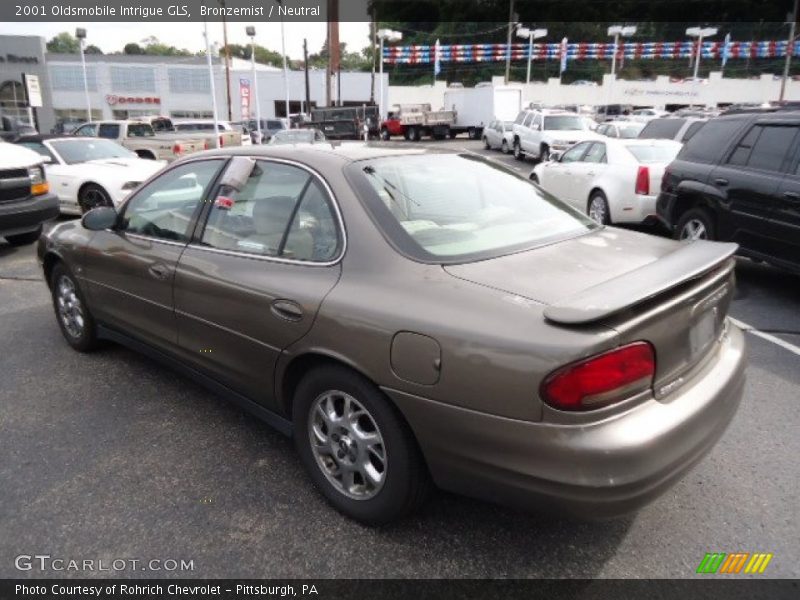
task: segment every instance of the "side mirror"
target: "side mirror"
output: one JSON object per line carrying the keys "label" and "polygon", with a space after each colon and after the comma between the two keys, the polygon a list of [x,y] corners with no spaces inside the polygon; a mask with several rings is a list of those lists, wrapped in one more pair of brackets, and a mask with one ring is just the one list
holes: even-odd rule
{"label": "side mirror", "polygon": [[42,162],[46,164],[52,163],[53,162],[52,157],[48,155],[40,154],[39,156]]}
{"label": "side mirror", "polygon": [[114,208],[110,207],[99,207],[91,210],[84,215],[81,220],[83,227],[91,231],[99,231],[114,228],[118,219],[118,214]]}

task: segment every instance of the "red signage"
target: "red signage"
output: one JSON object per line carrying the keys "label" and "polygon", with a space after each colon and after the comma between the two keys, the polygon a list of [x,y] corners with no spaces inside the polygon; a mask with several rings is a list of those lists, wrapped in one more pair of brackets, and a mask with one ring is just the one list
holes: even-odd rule
{"label": "red signage", "polygon": [[158,97],[121,96],[112,94],[105,95],[106,102],[110,105],[127,104],[160,104],[160,98]]}

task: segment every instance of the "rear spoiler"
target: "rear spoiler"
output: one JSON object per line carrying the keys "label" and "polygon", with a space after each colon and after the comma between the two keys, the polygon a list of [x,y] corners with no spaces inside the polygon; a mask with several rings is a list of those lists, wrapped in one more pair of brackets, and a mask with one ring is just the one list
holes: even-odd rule
{"label": "rear spoiler", "polygon": [[556,323],[570,325],[584,324],[599,320],[637,304],[644,302],[662,293],[710,270],[732,256],[738,248],[738,244],[701,241],[682,244],[676,251],[657,260],[620,276],[584,290],[579,293],[548,306],[544,311],[545,318]]}

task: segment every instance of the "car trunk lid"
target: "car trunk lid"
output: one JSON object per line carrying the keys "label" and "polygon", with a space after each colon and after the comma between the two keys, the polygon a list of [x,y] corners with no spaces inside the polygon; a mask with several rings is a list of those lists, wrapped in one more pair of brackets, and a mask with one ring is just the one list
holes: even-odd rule
{"label": "car trunk lid", "polygon": [[530,251],[480,262],[444,267],[451,275],[544,304],[543,317],[556,326],[574,328],[602,325],[617,330],[619,345],[642,339],[650,342],[656,350],[657,366],[654,388],[657,397],[664,397],[682,384],[691,370],[702,362],[721,335],[734,287],[733,258],[737,245],[706,242],[684,244],[627,231],[605,228],[594,233]]}

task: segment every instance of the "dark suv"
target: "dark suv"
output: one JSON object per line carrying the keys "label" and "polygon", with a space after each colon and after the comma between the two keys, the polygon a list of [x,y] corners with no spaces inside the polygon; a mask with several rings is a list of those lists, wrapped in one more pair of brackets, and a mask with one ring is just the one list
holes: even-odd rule
{"label": "dark suv", "polygon": [[677,239],[705,239],[737,242],[740,246],[739,254],[769,262],[800,273],[800,111],[769,114],[740,114],[716,118],[706,123],[699,134],[691,138],[665,172],[657,205],[657,215]]}

